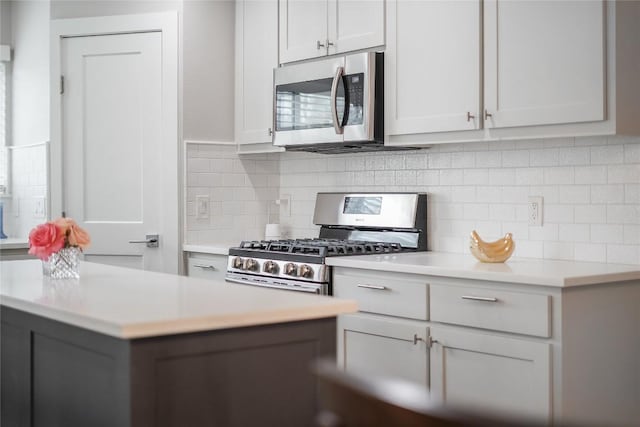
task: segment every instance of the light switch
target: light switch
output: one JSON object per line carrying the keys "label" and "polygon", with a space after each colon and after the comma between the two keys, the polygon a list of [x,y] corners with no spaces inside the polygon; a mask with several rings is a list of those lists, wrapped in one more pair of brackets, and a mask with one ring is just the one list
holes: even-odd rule
{"label": "light switch", "polygon": [[208,195],[196,195],[196,219],[205,219],[209,218],[210,204]]}

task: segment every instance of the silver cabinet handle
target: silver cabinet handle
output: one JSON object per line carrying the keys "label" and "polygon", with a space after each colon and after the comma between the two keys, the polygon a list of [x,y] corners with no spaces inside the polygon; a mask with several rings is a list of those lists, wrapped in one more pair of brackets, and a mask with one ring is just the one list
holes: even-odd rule
{"label": "silver cabinet handle", "polygon": [[490,113],[485,109],[484,112],[484,116],[485,120],[487,120],[492,117],[492,114]]}
{"label": "silver cabinet handle", "polygon": [[471,114],[471,112],[467,112],[467,122],[469,122],[472,120],[470,119],[475,119],[475,115]]}
{"label": "silver cabinet handle", "polygon": [[132,240],[128,242],[136,244],[138,243],[142,243],[146,244],[146,247],[151,248],[155,248],[159,247],[159,235],[157,234],[148,234],[145,236],[145,240]]}
{"label": "silver cabinet handle", "polygon": [[321,43],[318,39],[317,44],[317,50],[321,50],[319,49],[323,48],[327,46],[323,43]]}
{"label": "silver cabinet handle", "polygon": [[476,296],[465,295],[461,296],[462,299],[478,301],[489,302],[498,302],[498,299],[493,297],[484,297]]}
{"label": "silver cabinet handle", "polygon": [[427,345],[427,347],[431,348],[435,343],[439,343],[437,340],[433,339],[433,337],[429,335],[426,340],[420,337],[416,334],[414,334],[413,340],[413,344],[416,345],[420,341],[424,341]]}
{"label": "silver cabinet handle", "polygon": [[211,265],[199,264],[195,264],[192,266],[204,269],[209,269],[213,271],[215,271],[217,270],[215,266]]}
{"label": "silver cabinet handle", "polygon": [[358,284],[357,287],[369,289],[380,290],[386,290],[387,288],[388,287],[382,286],[372,285],[362,284]]}
{"label": "silver cabinet handle", "polygon": [[332,117],[334,128],[336,134],[343,134],[344,129],[341,123],[338,119],[337,106],[337,96],[338,86],[341,81],[344,70],[343,66],[339,66],[336,71],[332,84],[331,91],[331,103]]}

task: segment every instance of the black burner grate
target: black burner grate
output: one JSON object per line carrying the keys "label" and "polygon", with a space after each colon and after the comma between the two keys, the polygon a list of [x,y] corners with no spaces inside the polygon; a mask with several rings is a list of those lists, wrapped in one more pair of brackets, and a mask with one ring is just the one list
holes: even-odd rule
{"label": "black burner grate", "polygon": [[239,248],[248,249],[259,250],[268,252],[316,255],[324,257],[329,256],[354,255],[376,254],[398,252],[405,250],[400,244],[396,243],[374,242],[333,239],[319,239],[291,239],[268,241],[243,241]]}

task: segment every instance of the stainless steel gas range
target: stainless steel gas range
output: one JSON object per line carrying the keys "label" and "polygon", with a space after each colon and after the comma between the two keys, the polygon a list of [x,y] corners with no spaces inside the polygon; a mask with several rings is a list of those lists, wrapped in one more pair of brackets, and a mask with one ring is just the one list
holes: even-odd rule
{"label": "stainless steel gas range", "polygon": [[240,246],[230,249],[226,277],[227,281],[237,283],[327,295],[332,295],[330,268],[325,264],[326,257],[392,253],[427,250],[427,193],[317,193],[313,223],[321,226],[319,238],[260,241],[243,241]]}

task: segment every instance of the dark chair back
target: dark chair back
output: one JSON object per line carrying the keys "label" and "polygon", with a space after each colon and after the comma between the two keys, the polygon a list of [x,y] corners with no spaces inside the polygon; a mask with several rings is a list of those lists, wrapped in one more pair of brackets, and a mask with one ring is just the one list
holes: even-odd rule
{"label": "dark chair back", "polygon": [[462,426],[475,427],[532,427],[541,425],[510,419],[498,419],[493,415],[481,414],[455,410],[448,408],[433,400],[425,387],[402,380],[386,378],[374,378],[345,372],[339,369],[332,362],[320,361],[313,368],[319,378],[320,390],[319,412],[316,421],[318,427],[391,427],[395,426],[410,427],[458,427]]}

